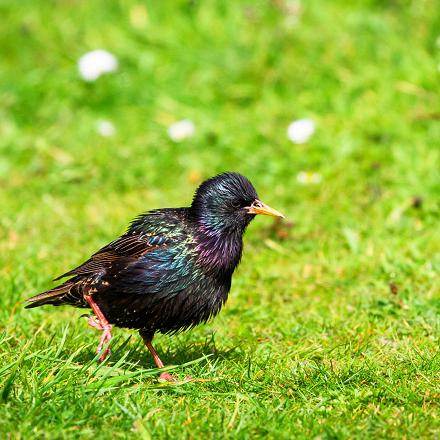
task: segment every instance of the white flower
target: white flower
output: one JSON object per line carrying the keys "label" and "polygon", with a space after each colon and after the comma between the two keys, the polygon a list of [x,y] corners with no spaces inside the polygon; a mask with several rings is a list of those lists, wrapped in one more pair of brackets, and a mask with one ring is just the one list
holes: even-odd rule
{"label": "white flower", "polygon": [[104,137],[110,137],[114,135],[115,133],[115,128],[111,121],[105,120],[100,120],[102,121],[98,121],[96,125],[96,129],[99,134]]}
{"label": "white flower", "polygon": [[287,133],[288,138],[293,142],[297,144],[301,144],[307,142],[312,135],[315,131],[315,124],[313,120],[309,119],[300,119],[293,122],[288,126]]}
{"label": "white flower", "polygon": [[80,74],[84,80],[89,81],[94,81],[100,77],[103,74],[115,71],[118,67],[118,63],[117,59],[114,55],[107,51],[100,49],[85,53],[79,60],[78,65],[78,69]]}
{"label": "white flower", "polygon": [[301,184],[303,185],[318,184],[322,181],[322,177],[319,173],[306,171],[302,171],[297,174],[297,181]]}
{"label": "white flower", "polygon": [[171,139],[176,142],[179,142],[193,135],[195,131],[195,126],[193,122],[189,120],[185,119],[177,122],[168,127],[168,134]]}

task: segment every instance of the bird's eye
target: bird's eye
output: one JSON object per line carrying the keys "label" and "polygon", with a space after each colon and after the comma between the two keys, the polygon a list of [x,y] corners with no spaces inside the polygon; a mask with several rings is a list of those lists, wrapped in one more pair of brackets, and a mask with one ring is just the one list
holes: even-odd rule
{"label": "bird's eye", "polygon": [[262,207],[262,203],[259,201],[257,200],[253,202],[252,205],[253,207],[260,208]]}

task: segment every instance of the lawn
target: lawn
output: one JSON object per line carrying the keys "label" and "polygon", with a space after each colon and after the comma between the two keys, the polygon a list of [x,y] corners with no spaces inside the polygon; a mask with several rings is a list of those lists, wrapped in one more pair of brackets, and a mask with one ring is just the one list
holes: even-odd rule
{"label": "lawn", "polygon": [[[438,272],[440,265],[440,9],[436,0],[355,1],[148,1],[1,1],[0,54],[0,289],[0,438],[162,439],[259,438],[287,439],[404,438],[438,438],[440,434],[439,388],[440,287]],[[252,222],[245,236],[245,251],[226,307],[214,321],[174,337],[159,335],[155,340],[159,353],[180,379],[188,375],[201,380],[174,384],[159,384],[153,362],[137,333],[116,328],[111,359],[99,365],[94,354],[100,336],[80,316],[83,311],[65,307],[24,310],[22,300],[54,285],[50,280],[78,264],[119,234],[138,213],[158,207],[189,205],[194,189],[203,179],[225,170],[237,170],[250,178],[264,201],[288,216],[283,225],[261,217]],[[118,70],[88,82],[82,79],[76,66],[80,56],[102,47],[118,57]],[[286,137],[290,122],[303,118],[313,119],[317,130],[305,144],[295,144]],[[168,126],[184,118],[194,122],[195,134],[177,143],[169,138]],[[115,131],[104,137],[96,128],[100,121],[110,121]]]}

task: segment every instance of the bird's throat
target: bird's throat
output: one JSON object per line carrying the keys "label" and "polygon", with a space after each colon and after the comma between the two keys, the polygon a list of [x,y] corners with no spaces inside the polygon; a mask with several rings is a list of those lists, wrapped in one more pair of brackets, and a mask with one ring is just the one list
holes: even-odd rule
{"label": "bird's throat", "polygon": [[215,271],[218,271],[223,274],[228,274],[232,275],[233,271],[240,262],[243,246],[242,236],[243,232],[239,230],[220,230],[214,231],[200,227],[198,236],[197,251],[204,265]]}

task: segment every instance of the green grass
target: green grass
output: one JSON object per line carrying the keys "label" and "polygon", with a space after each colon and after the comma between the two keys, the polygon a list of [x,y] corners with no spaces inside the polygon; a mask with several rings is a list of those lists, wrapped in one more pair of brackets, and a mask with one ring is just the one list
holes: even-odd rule
{"label": "green grass", "polygon": [[[440,74],[440,8],[435,0],[359,1],[355,2],[315,0],[289,3],[283,0],[246,2],[147,2],[145,9],[132,1],[54,2],[1,2],[0,137],[0,332],[0,438],[143,438],[282,438],[329,439],[360,438],[439,438],[439,322]],[[187,205],[199,181],[223,170],[237,170],[251,178],[263,200],[286,214],[294,226],[273,226],[269,218],[257,218],[245,236],[245,253],[226,307],[213,322],[176,337],[157,336],[157,349],[179,377],[190,375],[204,380],[174,385],[158,384],[155,366],[136,333],[116,329],[111,360],[98,366],[94,354],[99,335],[80,318],[81,311],[67,308],[23,309],[23,299],[53,285],[49,280],[77,264],[122,232],[132,217],[150,208]],[[77,73],[76,62],[86,51],[103,47],[119,58],[119,70],[92,83],[84,83]],[[288,123],[304,116],[316,120],[317,132],[306,145],[294,145],[285,137]],[[195,121],[196,136],[176,145],[166,136],[169,123],[185,118]],[[295,178],[300,171],[319,172],[323,181],[317,185],[301,185]],[[107,139],[96,133],[97,120],[112,120],[117,134]]]}

